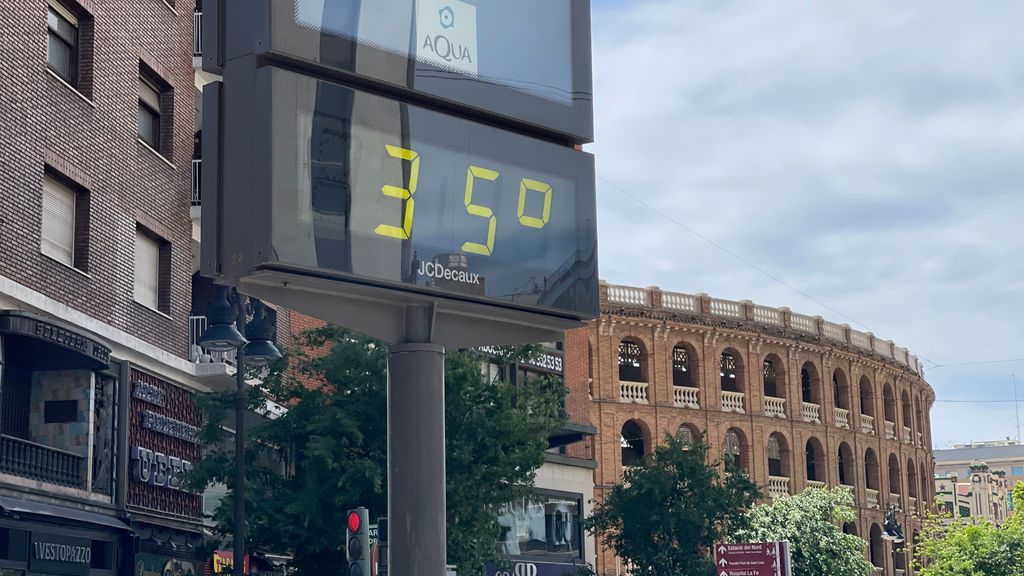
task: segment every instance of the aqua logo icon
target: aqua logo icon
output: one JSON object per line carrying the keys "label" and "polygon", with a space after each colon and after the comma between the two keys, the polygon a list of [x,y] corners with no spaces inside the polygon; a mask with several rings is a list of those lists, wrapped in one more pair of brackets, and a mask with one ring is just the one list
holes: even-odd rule
{"label": "aqua logo icon", "polygon": [[451,6],[445,6],[439,11],[441,27],[445,29],[452,29],[455,25],[455,13]]}

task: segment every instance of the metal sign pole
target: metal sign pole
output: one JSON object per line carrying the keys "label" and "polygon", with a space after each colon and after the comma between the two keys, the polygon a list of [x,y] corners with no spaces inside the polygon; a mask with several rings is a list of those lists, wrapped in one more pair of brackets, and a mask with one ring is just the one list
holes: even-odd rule
{"label": "metal sign pole", "polygon": [[444,380],[444,347],[430,343],[434,313],[433,306],[411,306],[406,309],[406,342],[391,346],[388,359],[388,439],[388,572],[405,576],[444,576],[446,567],[446,510]]}

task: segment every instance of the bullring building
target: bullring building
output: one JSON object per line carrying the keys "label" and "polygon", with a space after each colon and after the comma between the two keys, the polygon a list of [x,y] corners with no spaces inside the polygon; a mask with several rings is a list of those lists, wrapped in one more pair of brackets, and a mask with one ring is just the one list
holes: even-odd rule
{"label": "bullring building", "polygon": [[[598,431],[592,446],[596,463],[594,493],[597,501],[621,480],[624,468],[639,463],[667,433],[679,433],[696,438],[704,434],[713,454],[731,453],[769,498],[798,493],[809,487],[846,486],[854,495],[856,520],[842,528],[866,540],[866,554],[878,573],[892,576],[912,574],[912,546],[928,503],[935,498],[929,412],[936,398],[917,358],[907,350],[877,336],[791,310],[661,290],[601,284],[600,317],[584,329],[588,337],[565,352],[567,357],[579,356],[589,368],[590,419]],[[908,542],[895,548],[882,538],[884,509],[893,502]],[[599,575],[626,574],[623,563],[609,550],[599,548],[595,568]]]}

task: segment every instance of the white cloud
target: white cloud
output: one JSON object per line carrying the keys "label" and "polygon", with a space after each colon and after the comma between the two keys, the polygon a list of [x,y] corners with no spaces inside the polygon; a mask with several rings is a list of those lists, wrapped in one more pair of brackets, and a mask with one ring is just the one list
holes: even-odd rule
{"label": "white cloud", "polygon": [[[1024,72],[1018,57],[1024,50],[1024,2],[999,1],[976,4],[948,1],[809,3],[792,1],[640,0],[594,4],[594,51],[597,142],[588,148],[597,155],[599,175],[793,285],[923,356],[940,363],[1023,356],[1024,238],[1020,222],[1024,204]],[[771,281],[599,181],[602,274],[607,280],[782,305],[842,322],[847,320]],[[1024,363],[933,370],[928,377],[942,399],[969,396],[1008,398],[1008,376],[1015,368],[1024,378]],[[1014,434],[1015,422],[996,417],[993,405],[956,404],[956,410],[936,409],[933,422],[937,442]]]}

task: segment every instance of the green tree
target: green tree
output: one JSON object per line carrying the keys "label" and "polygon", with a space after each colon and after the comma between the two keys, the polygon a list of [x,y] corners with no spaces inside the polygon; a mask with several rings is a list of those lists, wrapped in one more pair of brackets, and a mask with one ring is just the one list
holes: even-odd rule
{"label": "green tree", "polygon": [[830,489],[809,489],[796,496],[777,498],[770,503],[754,508],[747,514],[748,526],[736,532],[734,540],[742,542],[767,542],[787,540],[790,544],[792,572],[801,576],[863,576],[870,573],[871,565],[865,558],[865,542],[857,536],[845,534],[841,529],[842,523],[855,521],[852,494],[845,488]]}
{"label": "green tree", "polygon": [[[372,519],[386,514],[386,385],[387,345],[331,326],[302,335],[287,361],[280,363],[265,380],[265,393],[290,408],[282,417],[265,422],[250,432],[247,445],[247,515],[250,545],[257,549],[292,552],[299,575],[343,574],[346,570],[343,527],[345,511],[361,504],[370,508]],[[446,401],[448,562],[471,574],[495,557],[495,541],[499,532],[496,507],[530,493],[535,470],[542,464],[549,430],[563,423],[565,388],[558,379],[538,379],[514,385],[506,381],[488,381],[481,372],[482,357],[472,351],[456,351],[446,354]],[[202,401],[207,423],[202,434],[207,453],[190,480],[197,489],[221,482],[230,490],[213,516],[220,534],[232,532],[232,454],[222,437],[222,423],[232,404],[229,395],[213,395]],[[502,362],[535,353],[533,348],[505,349]],[[257,410],[264,402],[264,393],[253,389],[250,402]]]}
{"label": "green tree", "polygon": [[1024,522],[1020,521],[1018,512],[1001,528],[989,523],[969,524],[961,520],[951,520],[949,516],[928,514],[915,549],[916,573],[922,576],[1019,576],[1024,573]]}
{"label": "green tree", "polygon": [[690,443],[681,437],[669,435],[640,466],[626,469],[623,482],[613,487],[584,524],[587,529],[599,535],[603,544],[635,567],[632,574],[638,576],[686,575],[691,576],[713,575],[714,567],[710,554],[714,544],[723,540],[729,532],[743,524],[743,514],[760,495],[757,487],[744,473],[721,473],[722,461],[708,462],[708,447],[704,442]]}

